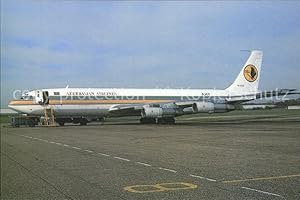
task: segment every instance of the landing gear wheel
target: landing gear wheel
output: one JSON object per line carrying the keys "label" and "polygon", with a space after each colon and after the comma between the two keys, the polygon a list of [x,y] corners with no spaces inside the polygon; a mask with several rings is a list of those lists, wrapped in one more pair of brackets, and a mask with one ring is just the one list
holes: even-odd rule
{"label": "landing gear wheel", "polygon": [[158,118],[157,123],[160,124],[175,124],[175,119],[171,117],[167,117],[169,118]]}
{"label": "landing gear wheel", "polygon": [[140,121],[141,124],[156,124],[156,119],[154,118],[141,118]]}
{"label": "landing gear wheel", "polygon": [[61,126],[64,126],[65,122],[59,122],[57,123]]}
{"label": "landing gear wheel", "polygon": [[87,122],[80,122],[80,125],[87,125]]}
{"label": "landing gear wheel", "polygon": [[175,118],[168,118],[166,119],[168,124],[175,124]]}
{"label": "landing gear wheel", "polygon": [[157,124],[166,124],[166,122],[165,118],[158,118],[157,120]]}
{"label": "landing gear wheel", "polygon": [[65,122],[65,120],[63,119],[57,119],[54,121],[60,125],[60,126],[64,126]]}

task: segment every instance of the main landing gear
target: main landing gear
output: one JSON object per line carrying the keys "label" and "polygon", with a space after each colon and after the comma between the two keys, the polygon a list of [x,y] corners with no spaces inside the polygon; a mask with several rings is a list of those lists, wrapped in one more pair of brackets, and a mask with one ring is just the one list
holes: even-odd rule
{"label": "main landing gear", "polygon": [[86,125],[87,125],[88,121],[89,122],[86,118],[80,117],[78,118],[58,118],[55,120],[60,126],[64,126],[66,122],[67,123],[71,123],[78,124],[78,123],[83,126]]}
{"label": "main landing gear", "polygon": [[164,118],[141,118],[140,121],[141,124],[175,124],[175,119],[172,117],[166,117]]}

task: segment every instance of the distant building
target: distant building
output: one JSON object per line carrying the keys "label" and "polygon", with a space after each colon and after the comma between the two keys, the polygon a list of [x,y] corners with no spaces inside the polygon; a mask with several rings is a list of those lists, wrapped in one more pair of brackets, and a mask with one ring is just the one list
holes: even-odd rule
{"label": "distant building", "polygon": [[291,106],[288,106],[287,109],[292,110],[300,109],[300,105],[295,105]]}

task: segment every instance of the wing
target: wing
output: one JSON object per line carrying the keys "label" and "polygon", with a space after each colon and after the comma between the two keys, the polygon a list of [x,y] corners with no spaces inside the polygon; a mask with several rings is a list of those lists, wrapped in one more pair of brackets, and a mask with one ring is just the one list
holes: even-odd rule
{"label": "wing", "polygon": [[128,104],[124,105],[115,105],[110,108],[109,111],[110,114],[116,116],[133,116],[140,115],[143,108],[144,104]]}
{"label": "wing", "polygon": [[141,115],[142,110],[146,107],[153,107],[172,108],[176,108],[183,109],[188,107],[192,107],[192,106],[194,103],[194,101],[189,101],[187,102],[166,102],[159,104],[134,104],[116,105],[112,106],[109,110],[109,114],[110,114],[114,116],[137,116]]}
{"label": "wing", "polygon": [[[179,110],[188,109],[192,109],[193,105],[198,102],[194,101],[187,101],[183,102],[179,101],[180,102],[166,102],[158,104],[128,104],[116,105],[112,106],[109,110],[109,114],[113,115],[114,116],[140,116],[145,107],[154,107],[169,108],[173,108]],[[279,89],[281,90],[276,90],[260,92],[242,96],[234,96],[225,98],[225,103],[230,104],[238,104],[257,99],[276,96],[282,96],[296,94],[300,94],[300,92],[297,92],[296,89]]]}

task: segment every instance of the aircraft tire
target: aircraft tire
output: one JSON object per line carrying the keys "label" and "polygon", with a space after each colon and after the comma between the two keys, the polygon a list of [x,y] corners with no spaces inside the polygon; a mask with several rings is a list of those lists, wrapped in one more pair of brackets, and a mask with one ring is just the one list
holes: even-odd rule
{"label": "aircraft tire", "polygon": [[141,118],[140,121],[141,124],[156,124],[156,119],[154,118]]}
{"label": "aircraft tire", "polygon": [[160,124],[175,124],[175,119],[172,117],[168,117],[166,118],[158,118],[157,123]]}
{"label": "aircraft tire", "polygon": [[170,124],[175,124],[175,118],[169,117],[171,118],[167,118],[167,123]]}
{"label": "aircraft tire", "polygon": [[63,119],[57,119],[54,121],[60,125],[60,126],[64,126],[65,122]]}

